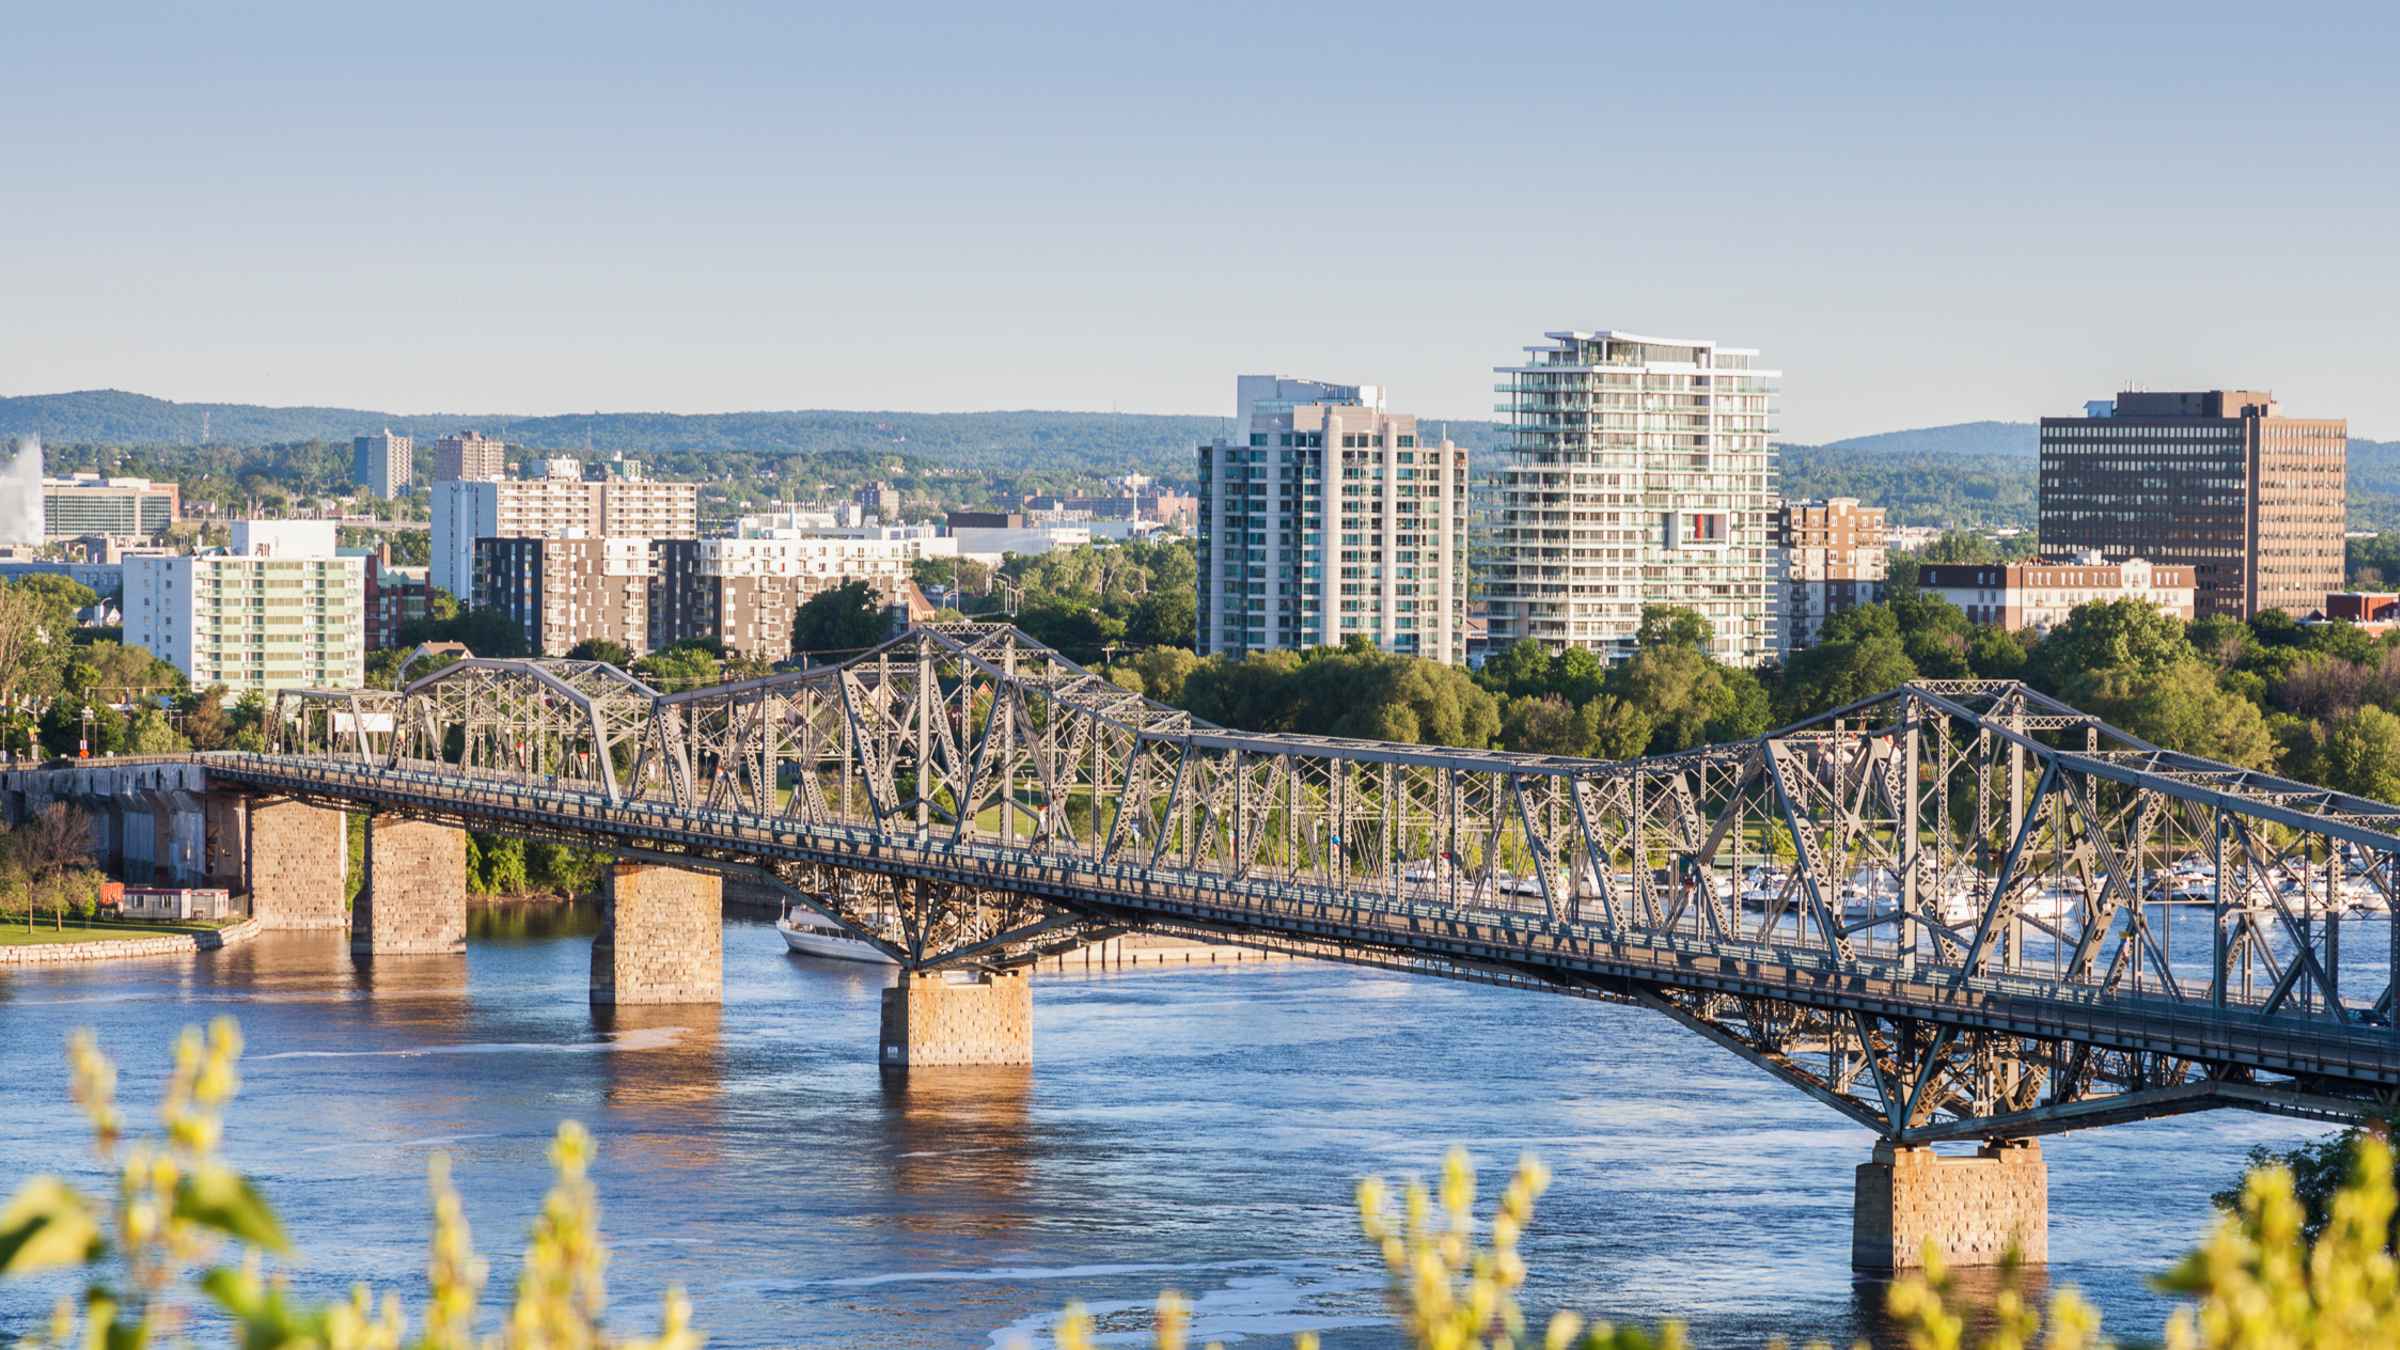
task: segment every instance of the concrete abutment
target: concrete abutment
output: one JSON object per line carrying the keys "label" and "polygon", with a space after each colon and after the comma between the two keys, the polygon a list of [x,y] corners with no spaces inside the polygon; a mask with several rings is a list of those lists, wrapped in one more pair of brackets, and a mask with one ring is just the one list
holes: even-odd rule
{"label": "concrete abutment", "polygon": [[1929,1242],[1947,1265],[1961,1268],[1999,1265],[2012,1253],[2031,1266],[2047,1264],[2047,1168],[2037,1141],[2025,1140],[1988,1144],[1973,1156],[1940,1156],[1929,1149],[1877,1144],[1872,1160],[1856,1171],[1852,1264],[1861,1273],[1889,1273],[1921,1268]]}
{"label": "concrete abutment", "polygon": [[714,875],[661,866],[618,863],[610,867],[602,927],[592,946],[589,995],[594,1005],[721,1003],[723,987],[723,909],[721,879]]}
{"label": "concrete abutment", "polygon": [[880,1062],[886,1068],[1029,1065],[1032,1061],[1032,998],[1030,977],[1023,969],[966,975],[902,971],[882,996]]}
{"label": "concrete abutment", "polygon": [[355,955],[444,954],[463,952],[466,944],[466,833],[459,828],[384,814],[370,816],[367,827],[367,875],[352,917],[351,946]]}

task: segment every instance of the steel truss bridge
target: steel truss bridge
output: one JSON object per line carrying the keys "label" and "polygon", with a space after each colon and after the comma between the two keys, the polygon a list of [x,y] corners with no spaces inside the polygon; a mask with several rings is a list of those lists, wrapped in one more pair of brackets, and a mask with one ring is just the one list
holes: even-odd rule
{"label": "steel truss bridge", "polygon": [[1174,933],[1415,972],[1633,1003],[1662,1013],[1899,1144],[2014,1137],[2226,1106],[2340,1121],[2388,1111],[2400,1100],[2400,1032],[2391,992],[2400,926],[2343,917],[2400,885],[2400,809],[2153,747],[2012,681],[1916,683],[1751,740],[1620,762],[1224,730],[1130,692],[1004,626],[919,628],[842,665],[667,694],[603,663],[467,659],[392,691],[286,691],[277,698],[267,753],[203,756],[212,778],[247,789],[600,846],[629,859],[771,876],[910,968],[1005,967],[1130,929]]}

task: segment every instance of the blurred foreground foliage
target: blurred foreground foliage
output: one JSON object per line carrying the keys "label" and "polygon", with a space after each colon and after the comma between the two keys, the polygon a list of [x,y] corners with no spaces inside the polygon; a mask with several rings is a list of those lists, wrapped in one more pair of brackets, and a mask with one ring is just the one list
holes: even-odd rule
{"label": "blurred foreground foliage", "polygon": [[604,1327],[606,1250],[600,1239],[596,1193],[587,1175],[594,1148],[588,1132],[572,1122],[560,1126],[550,1152],[556,1178],[528,1237],[515,1294],[496,1335],[477,1336],[473,1329],[488,1267],[474,1252],[460,1197],[449,1181],[447,1157],[436,1154],[430,1166],[434,1224],[427,1270],[429,1294],[415,1337],[397,1294],[375,1295],[362,1283],[346,1301],[314,1303],[296,1297],[283,1276],[268,1272],[265,1258],[290,1252],[290,1244],[273,1211],[249,1180],[222,1160],[223,1112],[238,1088],[239,1032],[231,1019],[218,1019],[207,1033],[186,1029],[159,1108],[159,1135],[130,1141],[116,1099],[116,1070],[87,1031],[70,1043],[74,1099],[90,1124],[95,1150],[117,1177],[114,1197],[87,1197],[58,1176],[39,1176],[21,1185],[0,1216],[0,1278],[79,1268],[86,1274],[82,1299],[61,1298],[46,1329],[24,1345],[120,1350],[187,1341],[197,1305],[210,1306],[231,1323],[229,1340],[247,1350],[354,1350],[617,1347],[627,1350],[699,1350],[681,1290],[668,1291],[657,1337],[635,1340],[613,1335]]}
{"label": "blurred foreground foliage", "polygon": [[[116,1070],[87,1031],[71,1040],[72,1094],[117,1185],[113,1200],[93,1200],[56,1175],[27,1180],[0,1213],[0,1278],[74,1269],[84,1273],[82,1299],[61,1298],[47,1328],[24,1345],[120,1350],[188,1340],[196,1305],[213,1306],[243,1350],[535,1349],[697,1350],[702,1343],[681,1290],[667,1291],[656,1337],[620,1338],[605,1327],[607,1250],[600,1237],[590,1134],[572,1122],[560,1126],[550,1152],[556,1179],[529,1234],[512,1303],[489,1335],[474,1330],[488,1269],[477,1254],[444,1156],[430,1162],[433,1224],[426,1271],[428,1294],[414,1335],[398,1294],[356,1286],[348,1300],[315,1304],[298,1298],[266,1261],[291,1249],[280,1222],[253,1184],[220,1157],[224,1110],[238,1088],[239,1031],[221,1018],[205,1034],[188,1028],[177,1045],[154,1136],[130,1141],[116,1098]],[[2314,1216],[2283,1165],[2257,1166],[2206,1242],[2156,1283],[2191,1300],[2163,1329],[2168,1350],[2380,1350],[2400,1344],[2400,1265],[2393,1256],[2394,1156],[2380,1132],[2344,1139],[2348,1177]],[[1526,1156],[1487,1217],[1476,1214],[1476,1170],[1464,1149],[1451,1150],[1435,1188],[1411,1181],[1396,1202],[1382,1179],[1362,1180],[1355,1193],[1361,1231],[1386,1268],[1388,1300],[1404,1344],[1419,1350],[1680,1350],[1689,1343],[1679,1323],[1646,1330],[1555,1313],[1535,1332],[1518,1299],[1527,1274],[1519,1247],[1550,1174]],[[2103,1345],[2097,1309],[2070,1288],[2037,1311],[2009,1283],[1991,1309],[1980,1350],[2094,1350]],[[1929,1250],[1927,1268],[1893,1284],[1886,1305],[1911,1350],[1964,1350],[1969,1341],[1950,1275]],[[1158,1299],[1151,1336],[1159,1350],[1185,1350],[1191,1305],[1171,1291]],[[1098,1328],[1081,1305],[1070,1305],[1054,1331],[1059,1350],[1091,1350]],[[1302,1333],[1294,1346],[1314,1350],[1318,1338]]]}

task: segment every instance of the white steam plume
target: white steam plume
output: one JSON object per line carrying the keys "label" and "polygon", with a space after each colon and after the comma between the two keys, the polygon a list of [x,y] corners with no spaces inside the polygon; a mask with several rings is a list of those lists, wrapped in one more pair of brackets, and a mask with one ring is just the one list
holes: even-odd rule
{"label": "white steam plume", "polygon": [[38,436],[26,435],[18,440],[14,456],[6,468],[0,471],[0,544],[40,544],[43,538],[44,524],[41,489],[42,477],[42,450]]}

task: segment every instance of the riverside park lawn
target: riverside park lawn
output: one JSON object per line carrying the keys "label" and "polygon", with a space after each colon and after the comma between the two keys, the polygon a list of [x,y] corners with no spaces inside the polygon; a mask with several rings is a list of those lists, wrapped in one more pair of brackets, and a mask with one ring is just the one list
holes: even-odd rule
{"label": "riverside park lawn", "polygon": [[89,924],[69,916],[63,929],[56,927],[57,919],[48,915],[35,915],[30,930],[23,914],[0,919],[0,947],[46,945],[200,933],[222,928],[235,921],[159,923],[96,921]]}

